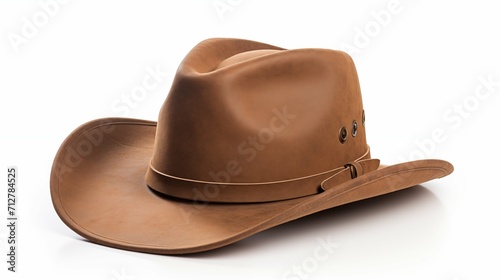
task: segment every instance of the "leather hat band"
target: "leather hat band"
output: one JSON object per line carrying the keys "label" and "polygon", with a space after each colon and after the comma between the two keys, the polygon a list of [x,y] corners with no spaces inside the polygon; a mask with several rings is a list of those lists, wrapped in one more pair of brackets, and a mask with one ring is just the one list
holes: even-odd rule
{"label": "leather hat band", "polygon": [[201,202],[247,203],[254,202],[269,202],[297,198],[320,193],[337,185],[375,170],[379,167],[379,159],[370,159],[369,146],[364,155],[352,162],[348,163],[344,166],[320,173],[303,177],[279,181],[256,183],[239,183],[202,181],[178,177],[163,173],[157,170],[150,164],[146,174],[146,181],[149,187],[163,194],[183,199],[192,200],[196,203]]}

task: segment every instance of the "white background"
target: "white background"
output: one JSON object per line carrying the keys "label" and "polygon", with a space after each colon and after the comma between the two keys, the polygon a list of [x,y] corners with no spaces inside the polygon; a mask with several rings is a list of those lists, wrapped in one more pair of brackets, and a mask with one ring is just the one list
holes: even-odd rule
{"label": "white background", "polygon": [[[7,226],[0,226],[0,279],[6,279],[139,279],[327,279],[499,279],[498,261],[500,248],[498,162],[500,87],[500,16],[495,1],[472,1],[388,0],[366,1],[246,1],[242,0],[170,1],[70,1],[66,2],[42,1],[1,1],[0,10],[0,89],[1,98],[0,157],[1,188],[0,217],[6,217],[6,167],[13,164],[19,168],[18,239],[19,244],[17,274],[6,271]],[[96,118],[117,116],[155,120],[180,62],[188,51],[201,40],[213,37],[233,37],[255,40],[287,48],[319,48],[344,49],[348,44],[358,70],[367,117],[368,140],[374,156],[387,164],[424,157],[446,159],[455,165],[455,171],[452,175],[406,191],[320,213],[264,232],[227,247],[207,253],[183,257],[142,254],[103,247],[85,241],[64,225],[53,210],[49,193],[49,178],[53,157],[65,137],[80,124]],[[140,97],[132,94],[148,73],[156,68],[162,73],[155,88]],[[329,240],[336,245],[325,260],[314,259],[314,251],[321,244],[319,240]],[[121,101],[127,96],[134,99],[130,106]],[[293,267],[300,267],[304,274],[293,274]],[[480,80],[490,80],[489,89]]]}

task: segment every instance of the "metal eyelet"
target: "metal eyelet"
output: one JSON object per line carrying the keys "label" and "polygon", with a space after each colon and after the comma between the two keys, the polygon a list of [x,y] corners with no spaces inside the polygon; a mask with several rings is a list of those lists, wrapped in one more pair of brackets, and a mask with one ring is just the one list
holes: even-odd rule
{"label": "metal eyelet", "polygon": [[339,131],[339,139],[340,143],[344,144],[343,143],[347,140],[348,133],[346,128],[344,127],[342,127]]}
{"label": "metal eyelet", "polygon": [[352,123],[352,129],[351,133],[354,138],[357,134],[358,128],[358,124],[356,120],[355,119]]}
{"label": "metal eyelet", "polygon": [[362,124],[364,127],[365,123],[365,112],[363,109],[362,114]]}

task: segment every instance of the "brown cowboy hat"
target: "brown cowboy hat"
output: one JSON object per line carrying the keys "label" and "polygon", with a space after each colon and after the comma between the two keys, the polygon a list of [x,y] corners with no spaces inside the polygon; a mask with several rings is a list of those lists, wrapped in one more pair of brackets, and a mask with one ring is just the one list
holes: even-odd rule
{"label": "brown cowboy hat", "polygon": [[378,159],[371,159],[365,133],[365,116],[356,69],[351,58],[344,52],[322,49],[302,49],[288,50],[262,43],[236,39],[209,39],[198,44],[185,58],[178,69],[169,94],[159,114],[158,122],[123,118],[111,118],[95,120],[82,125],[69,135],[60,148],[55,158],[51,176],[51,195],[55,209],[62,220],[74,231],[91,241],[104,245],[129,250],[162,254],[180,254],[206,251],[227,245],[269,228],[317,212],[344,204],[404,189],[451,173],[454,166],[443,160],[420,160],[388,166],[380,165]]}

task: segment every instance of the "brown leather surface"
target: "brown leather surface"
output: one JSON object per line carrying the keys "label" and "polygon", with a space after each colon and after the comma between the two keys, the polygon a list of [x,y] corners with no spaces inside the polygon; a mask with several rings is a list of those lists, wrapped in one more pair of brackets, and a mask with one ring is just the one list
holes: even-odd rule
{"label": "brown leather surface", "polygon": [[[156,191],[175,197],[197,201],[241,203],[246,202],[269,202],[301,197],[319,193],[328,188],[345,182],[356,177],[353,177],[348,167],[339,167],[332,170],[309,176],[290,180],[269,182],[253,183],[226,183],[195,181],[177,178],[155,172],[149,172],[150,177],[149,186]],[[359,171],[371,172],[378,168],[378,160],[374,159],[361,159],[352,163],[356,163],[359,167]]]}
{"label": "brown leather surface", "polygon": [[[63,221],[77,233],[94,242],[123,249],[162,254],[181,254],[205,251],[229,244],[260,231],[297,218],[332,207],[413,186],[429,180],[446,176],[454,169],[446,161],[434,160],[417,161],[383,168],[352,180],[319,194],[301,198],[265,203],[209,203],[169,198],[154,192],[145,184],[144,176],[153,148],[156,127],[154,123],[138,120],[116,119],[104,119],[90,122],[75,130],[63,144],[56,157],[51,178],[51,193],[55,209]],[[99,145],[94,146],[91,153],[80,157],[80,161],[76,160],[74,151],[94,135],[100,135],[95,131],[111,131],[100,133],[103,137]]]}
{"label": "brown leather surface", "polygon": [[[183,198],[193,197],[195,193],[185,194],[178,190],[169,190],[172,180],[160,180],[159,173],[194,181],[244,183],[257,183],[289,180],[329,171],[361,158],[368,150],[362,118],[363,108],[358,78],[352,59],[343,52],[321,49],[280,50],[268,45],[253,42],[218,40],[209,40],[201,43],[190,52],[180,66],[167,99],[160,112],[156,143],[151,164],[146,180],[150,186],[165,193]],[[220,194],[213,201],[233,201],[228,193],[230,188],[219,188]],[[285,199],[313,193],[311,191],[292,194],[296,187],[291,191],[284,189],[281,198]],[[345,144],[339,141],[339,130],[343,127],[347,128],[348,134]],[[244,201],[264,201],[259,197],[254,199],[250,195],[259,193],[247,191]],[[351,126],[355,120],[358,124],[356,136],[351,136]],[[308,189],[317,189],[324,178],[314,182]],[[219,57],[207,62],[199,57]],[[269,200],[278,200],[280,195],[276,194]],[[268,191],[276,192],[276,188]]]}
{"label": "brown leather surface", "polygon": [[[135,119],[113,118],[90,121],[73,131],[61,146],[55,158],[51,176],[51,196],[58,215],[75,232],[96,243],[129,250],[163,254],[181,254],[205,251],[227,245],[263,230],[328,208],[410,187],[451,173],[454,166],[443,160],[423,160],[381,167],[378,160],[370,159],[363,120],[363,108],[357,75],[351,59],[342,52],[318,49],[286,50],[260,43],[233,39],[214,39],[203,42],[192,50],[183,61],[160,113],[158,123]],[[225,194],[228,188],[214,188],[222,182],[237,187]],[[308,187],[301,186],[301,178],[308,178]],[[342,144],[342,126],[348,131]],[[358,123],[356,134],[352,131],[354,120]],[[177,197],[167,195],[172,187]],[[183,199],[179,193],[185,193],[189,199]],[[249,202],[275,200],[276,201],[253,203]]]}

